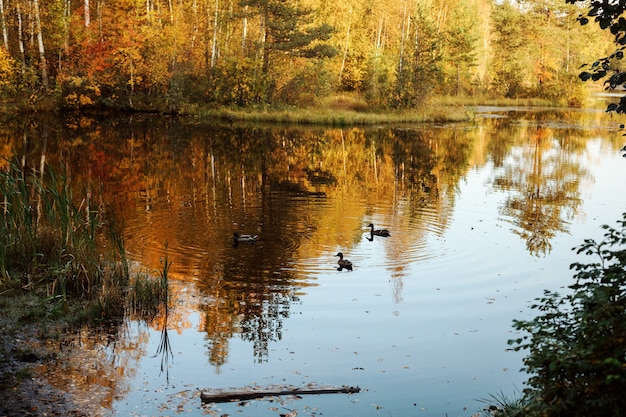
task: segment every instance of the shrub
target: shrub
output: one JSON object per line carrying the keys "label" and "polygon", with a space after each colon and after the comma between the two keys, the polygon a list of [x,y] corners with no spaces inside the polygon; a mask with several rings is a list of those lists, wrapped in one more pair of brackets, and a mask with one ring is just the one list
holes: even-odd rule
{"label": "shrub", "polygon": [[575,271],[575,283],[567,287],[572,291],[565,295],[546,290],[532,307],[540,313],[537,317],[528,321],[514,321],[514,329],[531,334],[508,342],[516,350],[527,349],[529,353],[524,360],[524,369],[530,376],[523,397],[527,416],[617,416],[626,415],[626,307],[626,212],[617,228],[602,226],[605,231],[604,238],[600,243],[588,238],[579,248],[574,248],[578,254],[595,257],[594,261],[587,263],[573,263],[570,268]]}

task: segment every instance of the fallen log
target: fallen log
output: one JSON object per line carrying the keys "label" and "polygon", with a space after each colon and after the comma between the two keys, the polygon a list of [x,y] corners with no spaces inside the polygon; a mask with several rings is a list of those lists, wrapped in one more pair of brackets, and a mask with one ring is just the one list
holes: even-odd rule
{"label": "fallen log", "polygon": [[342,387],[315,387],[301,388],[289,386],[281,386],[281,387],[269,389],[258,389],[254,388],[228,391],[219,390],[201,391],[201,400],[205,403],[221,403],[226,402],[247,400],[274,396],[297,395],[310,395],[343,393],[348,394],[359,393],[361,389],[358,387],[340,386]]}

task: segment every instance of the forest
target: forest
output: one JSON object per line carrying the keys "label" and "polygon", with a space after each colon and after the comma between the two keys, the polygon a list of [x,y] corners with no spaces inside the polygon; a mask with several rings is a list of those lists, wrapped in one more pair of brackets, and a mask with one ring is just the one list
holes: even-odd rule
{"label": "forest", "polygon": [[56,107],[67,109],[100,108],[182,110],[200,106],[244,107],[258,105],[320,106],[327,98],[350,97],[355,110],[420,108],[431,96],[474,96],[496,98],[543,98],[562,105],[582,106],[589,88],[579,80],[580,67],[609,52],[613,40],[594,25],[581,26],[578,20],[585,7],[560,0],[336,0],[0,0],[0,100],[26,106],[44,98],[53,98]]}

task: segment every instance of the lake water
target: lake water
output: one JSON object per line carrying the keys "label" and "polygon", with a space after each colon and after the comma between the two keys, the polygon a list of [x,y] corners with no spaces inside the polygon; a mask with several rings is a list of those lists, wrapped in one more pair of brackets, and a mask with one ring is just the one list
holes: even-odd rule
{"label": "lake water", "polygon": [[[130,319],[111,334],[84,332],[79,339],[88,352],[41,371],[54,383],[81,394],[82,401],[94,414],[124,416],[180,415],[307,416],[470,416],[480,411],[489,395],[519,396],[527,377],[520,370],[524,353],[507,351],[507,340],[514,337],[511,321],[533,317],[528,305],[546,289],[558,290],[572,283],[569,265],[578,259],[572,249],[586,238],[601,238],[601,224],[614,225],[626,208],[620,180],[626,177],[626,162],[619,150],[623,145],[618,121],[599,111],[569,111],[480,108],[472,123],[338,129],[244,125],[203,125],[193,120],[138,117],[99,121],[81,116],[60,123],[47,121],[9,124],[4,156],[19,155],[34,161],[65,162],[72,180],[97,185],[100,204],[120,222],[129,258],[137,270],[160,271],[165,254],[173,262],[170,276],[173,298],[167,317],[162,315],[149,322]],[[288,386],[359,386],[361,393],[289,397],[202,406],[198,393],[204,389]],[[233,232],[258,235],[258,243],[233,245]],[[353,271],[337,271],[337,251],[354,263]],[[367,224],[390,230],[390,238],[370,237]]]}

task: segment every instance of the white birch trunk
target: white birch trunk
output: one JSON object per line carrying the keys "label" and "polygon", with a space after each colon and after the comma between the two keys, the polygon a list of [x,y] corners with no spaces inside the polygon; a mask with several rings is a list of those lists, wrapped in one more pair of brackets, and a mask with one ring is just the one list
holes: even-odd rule
{"label": "white birch trunk", "polygon": [[339,83],[341,83],[343,73],[345,66],[347,55],[349,48],[350,38],[351,20],[352,12],[353,10],[351,5],[349,12],[348,23],[348,25],[346,33],[346,40],[344,48],[343,56],[342,61],[340,68],[339,75]]}
{"label": "white birch trunk", "polygon": [[212,69],[214,67],[217,59],[217,43],[218,27],[219,5],[219,0],[215,0],[215,7],[214,20],[213,35],[211,53],[211,58],[210,65]]}
{"label": "white birch trunk", "polygon": [[16,3],[17,7],[18,31],[18,44],[20,52],[21,61],[22,65],[21,66],[21,71],[23,75],[26,66],[24,41],[23,36],[22,17],[20,3],[19,1]]}
{"label": "white birch trunk", "polygon": [[34,10],[35,16],[36,32],[39,54],[41,70],[42,85],[46,91],[49,85],[48,78],[47,67],[47,63],[45,55],[45,51],[44,47],[42,30],[39,5],[39,0],[33,0]]}
{"label": "white birch trunk", "polygon": [[382,36],[384,24],[384,17],[381,16],[379,23],[379,28],[377,34],[376,44],[375,47],[376,53],[376,57],[380,56],[382,44]]}
{"label": "white birch trunk", "polygon": [[407,29],[407,4],[408,3],[404,2],[403,7],[403,16],[401,28],[401,33],[400,48],[398,68],[398,73],[400,74],[402,70],[403,65],[404,51],[405,38]]}
{"label": "white birch trunk", "polygon": [[241,43],[242,51],[246,50],[245,49],[247,35],[248,23],[247,15],[248,11],[248,7],[247,4],[244,8],[244,15],[242,25],[243,26],[242,31],[242,39]]}
{"label": "white birch trunk", "polygon": [[5,48],[8,52],[8,29],[6,23],[4,7],[4,1],[0,0],[0,25],[2,26],[2,30],[3,42]]}
{"label": "white birch trunk", "polygon": [[84,0],[84,24],[87,29],[90,25],[90,7],[89,0]]}

